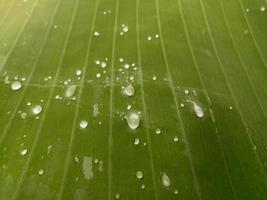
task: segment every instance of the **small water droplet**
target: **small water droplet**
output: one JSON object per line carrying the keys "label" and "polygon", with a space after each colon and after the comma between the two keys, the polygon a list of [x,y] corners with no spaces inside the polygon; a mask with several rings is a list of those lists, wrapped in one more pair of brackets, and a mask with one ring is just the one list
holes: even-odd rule
{"label": "small water droplet", "polygon": [[173,139],[174,142],[178,142],[179,140],[179,139],[176,135]]}
{"label": "small water droplet", "polygon": [[154,75],[152,78],[152,80],[156,81],[157,80],[157,76]]}
{"label": "small water droplet", "polygon": [[145,189],[146,186],[143,184],[141,185],[141,189]]}
{"label": "small water droplet", "polygon": [[130,104],[128,105],[127,106],[127,110],[131,110],[132,106]]}
{"label": "small water droplet", "polygon": [[104,68],[108,65],[107,64],[106,62],[101,62],[101,67]]}
{"label": "small water droplet", "polygon": [[261,6],[260,9],[263,13],[266,9],[265,6]]}
{"label": "small water droplet", "polygon": [[99,36],[101,34],[98,32],[94,32],[94,36]]}
{"label": "small water droplet", "polygon": [[84,120],[83,119],[80,123],[80,128],[84,129],[85,128],[88,126],[88,122]]}
{"label": "small water droplet", "polygon": [[115,193],[115,198],[118,199],[120,198],[120,194],[118,192],[116,195]]}
{"label": "small water droplet", "polygon": [[101,76],[101,73],[97,73],[96,76],[98,78],[102,77]]}
{"label": "small water droplet", "polygon": [[125,65],[124,63],[124,68],[127,69],[131,66],[130,65],[126,63]]}
{"label": "small water droplet", "polygon": [[125,86],[124,90],[124,94],[126,94],[128,96],[134,96],[135,91],[134,87],[130,84],[126,86]]}
{"label": "small water droplet", "polygon": [[134,145],[139,145],[140,143],[140,139],[139,138],[135,138],[134,141]]}
{"label": "small water droplet", "polygon": [[36,115],[40,114],[42,112],[42,108],[41,105],[36,105],[36,106],[32,108],[32,112]]}
{"label": "small water droplet", "polygon": [[28,150],[26,149],[24,149],[20,151],[20,154],[23,156],[27,154]]}
{"label": "small water droplet", "polygon": [[41,168],[38,172],[39,175],[43,175],[44,174],[44,170],[42,169]]}
{"label": "small water droplet", "polygon": [[134,130],[135,129],[137,129],[139,127],[140,123],[140,117],[138,113],[134,112],[130,112],[126,117],[125,115],[125,118],[129,127]]}
{"label": "small water droplet", "polygon": [[27,113],[23,112],[21,114],[21,119],[26,119],[27,117]]}
{"label": "small water droplet", "polygon": [[176,195],[179,193],[178,189],[175,189],[174,192],[175,196]]}
{"label": "small water droplet", "polygon": [[143,177],[144,176],[142,171],[137,171],[136,174],[136,176],[138,179],[142,179]]}
{"label": "small water droplet", "polygon": [[128,26],[124,26],[123,29],[124,32],[128,32],[129,29]]}
{"label": "small water droplet", "polygon": [[153,37],[149,36],[148,35],[147,40],[151,41],[153,39],[151,38]]}
{"label": "small water droplet", "polygon": [[169,176],[164,172],[162,176],[162,182],[163,186],[168,187],[172,184],[171,183]]}
{"label": "small water droplet", "polygon": [[185,89],[184,93],[187,94],[189,94],[189,90],[187,89]]}
{"label": "small water droplet", "polygon": [[161,131],[158,127],[155,131],[156,134],[160,134],[161,132]]}
{"label": "small water droplet", "polygon": [[76,75],[79,76],[82,74],[82,70],[78,69],[76,71]]}
{"label": "small water droplet", "polygon": [[11,85],[11,89],[15,91],[20,89],[22,86],[21,82],[17,81],[14,81]]}

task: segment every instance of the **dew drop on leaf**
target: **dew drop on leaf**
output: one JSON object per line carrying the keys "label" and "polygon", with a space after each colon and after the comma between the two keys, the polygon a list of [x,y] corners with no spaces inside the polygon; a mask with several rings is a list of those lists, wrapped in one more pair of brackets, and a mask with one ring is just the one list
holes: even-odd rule
{"label": "dew drop on leaf", "polygon": [[36,106],[32,108],[32,112],[36,115],[40,114],[42,112],[42,108],[41,105],[36,105]]}
{"label": "dew drop on leaf", "polygon": [[65,92],[65,96],[68,98],[72,97],[75,93],[77,86],[75,85],[71,85],[69,86],[68,86]]}
{"label": "dew drop on leaf", "polygon": [[130,84],[126,86],[125,86],[124,90],[124,94],[126,94],[128,96],[134,96],[135,92],[135,91],[134,87]]}
{"label": "dew drop on leaf", "polygon": [[11,89],[15,91],[20,89],[22,86],[21,82],[17,81],[14,81],[11,85]]}
{"label": "dew drop on leaf", "polygon": [[144,176],[142,171],[137,171],[136,174],[136,176],[138,179],[142,179],[143,177]]}
{"label": "dew drop on leaf", "polygon": [[140,117],[138,113],[136,112],[130,112],[129,114],[125,116],[125,118],[129,127],[134,130],[135,129],[137,129],[139,127],[140,123]]}
{"label": "dew drop on leaf", "polygon": [[80,123],[80,128],[84,129],[85,128],[88,126],[88,122],[84,120],[83,119]]}
{"label": "dew drop on leaf", "polygon": [[162,176],[162,182],[163,186],[168,187],[172,184],[171,183],[169,176],[164,172]]}

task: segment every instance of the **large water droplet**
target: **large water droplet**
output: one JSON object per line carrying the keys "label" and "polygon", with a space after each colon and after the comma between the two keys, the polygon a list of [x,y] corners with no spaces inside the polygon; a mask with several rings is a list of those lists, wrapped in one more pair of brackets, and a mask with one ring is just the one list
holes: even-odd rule
{"label": "large water droplet", "polygon": [[11,89],[17,91],[15,90],[19,90],[22,86],[21,82],[17,81],[14,81],[11,85]]}
{"label": "large water droplet", "polygon": [[140,117],[138,113],[136,112],[131,112],[126,116],[125,117],[125,118],[129,127],[134,130],[135,129],[137,129],[139,127],[140,123]]}
{"label": "large water droplet", "polygon": [[41,105],[36,105],[36,106],[32,108],[32,112],[36,115],[40,114],[42,112],[42,108]]}
{"label": "large water droplet", "polygon": [[84,129],[85,128],[88,126],[88,122],[84,120],[83,119],[80,123],[80,128]]}
{"label": "large water droplet", "polygon": [[126,86],[125,85],[124,92],[127,96],[134,96],[135,92],[135,91],[134,87],[130,84]]}
{"label": "large water droplet", "polygon": [[143,177],[144,176],[142,171],[137,171],[136,174],[136,176],[138,179],[142,179]]}
{"label": "large water droplet", "polygon": [[75,93],[77,86],[75,85],[71,85],[69,86],[68,86],[65,92],[65,96],[68,98],[72,97]]}
{"label": "large water droplet", "polygon": [[163,186],[168,187],[172,184],[171,183],[169,176],[164,172],[162,176],[162,182]]}

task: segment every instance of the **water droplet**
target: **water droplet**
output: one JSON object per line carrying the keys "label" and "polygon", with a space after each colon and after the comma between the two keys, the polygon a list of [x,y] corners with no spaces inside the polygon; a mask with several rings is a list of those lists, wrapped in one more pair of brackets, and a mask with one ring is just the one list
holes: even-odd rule
{"label": "water droplet", "polygon": [[229,110],[232,110],[234,108],[231,106],[229,106]]}
{"label": "water droplet", "polygon": [[14,81],[11,85],[11,89],[15,91],[20,89],[22,86],[21,82],[17,81]]}
{"label": "water droplet", "polygon": [[99,105],[98,104],[94,104],[93,107],[93,116],[96,117],[98,116],[100,112],[99,109]]}
{"label": "water droplet", "polygon": [[143,177],[143,172],[142,171],[138,171],[136,172],[136,176],[138,179],[142,179]]}
{"label": "water droplet", "polygon": [[115,198],[118,199],[120,198],[120,194],[118,192],[116,195],[115,193]]}
{"label": "water droplet", "polygon": [[108,65],[107,64],[106,62],[102,62],[101,65],[102,68],[104,68]]}
{"label": "water droplet", "polygon": [[27,154],[28,150],[26,149],[24,149],[20,151],[20,154],[23,156]]}
{"label": "water droplet", "polygon": [[182,103],[179,105],[182,107],[186,106]]}
{"label": "water droplet", "polygon": [[36,115],[40,114],[42,112],[42,108],[41,105],[36,105],[36,106],[32,108],[32,112]]}
{"label": "water droplet", "polygon": [[141,185],[141,189],[145,189],[146,186],[143,184]]}
{"label": "water droplet", "polygon": [[98,32],[94,32],[94,36],[99,36],[101,34]]}
{"label": "water droplet", "polygon": [[176,195],[179,193],[178,189],[175,189],[174,192],[175,196]]}
{"label": "water droplet", "polygon": [[140,143],[140,139],[139,138],[135,138],[134,141],[134,145],[139,145]]}
{"label": "water droplet", "polygon": [[88,122],[84,120],[83,119],[80,123],[80,128],[84,129],[85,128],[88,126]]}
{"label": "water droplet", "polygon": [[161,132],[161,131],[158,127],[155,131],[156,134],[160,134]]}
{"label": "water droplet", "polygon": [[131,110],[132,106],[130,104],[128,105],[127,106],[127,110]]}
{"label": "water droplet", "polygon": [[102,77],[101,76],[101,73],[97,73],[96,76],[98,78]]}
{"label": "water droplet", "polygon": [[124,90],[124,94],[126,94],[128,96],[134,96],[135,91],[134,87],[130,84],[126,86],[125,86]]}
{"label": "water droplet", "polygon": [[44,174],[44,170],[42,169],[41,168],[38,172],[39,175],[43,175]]}
{"label": "water droplet", "polygon": [[21,114],[21,119],[26,119],[27,115],[28,114],[24,112],[22,113]]}
{"label": "water droplet", "polygon": [[265,6],[261,6],[260,9],[263,13],[266,9]]}
{"label": "water droplet", "polygon": [[119,58],[119,62],[123,62],[125,60],[123,58]]}
{"label": "water droplet", "polygon": [[153,39],[151,38],[153,37],[149,36],[148,35],[147,40],[151,41]]}
{"label": "water droplet", "polygon": [[195,114],[198,115],[196,116],[200,118],[204,117],[204,111],[203,110],[199,105],[192,101],[188,100],[189,103],[190,101],[193,105],[193,107]]}
{"label": "water droplet", "polygon": [[162,182],[163,186],[168,187],[172,184],[171,183],[169,176],[164,172],[162,176]]}
{"label": "water droplet", "polygon": [[128,32],[129,28],[128,30],[128,26],[124,26],[123,29],[124,32]]}
{"label": "water droplet", "polygon": [[159,38],[159,35],[157,34],[156,33],[155,38]]}
{"label": "water droplet", "polygon": [[76,71],[76,75],[79,76],[82,74],[82,70],[78,69]]}
{"label": "water droplet", "polygon": [[77,86],[75,85],[71,85],[69,86],[68,86],[65,92],[65,96],[68,98],[72,97],[75,93]]}
{"label": "water droplet", "polygon": [[187,94],[189,94],[189,90],[187,89],[185,89],[184,93]]}
{"label": "water droplet", "polygon": [[93,176],[94,174],[92,170],[92,158],[87,156],[84,156],[83,159],[83,172],[85,179],[90,180]]}
{"label": "water droplet", "polygon": [[128,64],[124,64],[124,68],[127,69],[131,66]]}
{"label": "water droplet", "polygon": [[174,142],[178,142],[179,140],[179,139],[176,135],[173,139]]}
{"label": "water droplet", "polygon": [[140,117],[138,113],[134,112],[130,112],[126,117],[125,115],[125,118],[129,127],[134,130],[135,129],[137,129],[139,127],[140,123]]}
{"label": "water droplet", "polygon": [[157,80],[157,76],[153,76],[152,79],[152,80],[156,81]]}

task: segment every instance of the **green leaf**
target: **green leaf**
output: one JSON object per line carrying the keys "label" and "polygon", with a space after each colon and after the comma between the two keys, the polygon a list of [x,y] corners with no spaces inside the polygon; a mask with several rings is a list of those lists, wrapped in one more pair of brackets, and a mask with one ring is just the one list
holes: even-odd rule
{"label": "green leaf", "polygon": [[198,200],[265,200],[267,196],[267,13],[267,0],[237,0],[233,1],[215,0],[26,0],[0,0],[0,183],[0,200],[27,199],[142,199],[165,200],[169,199]]}

